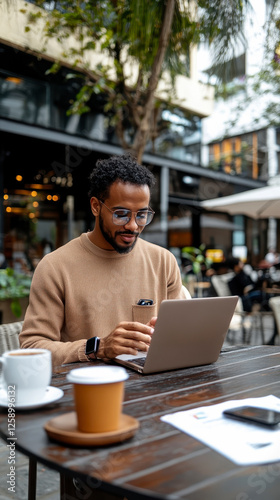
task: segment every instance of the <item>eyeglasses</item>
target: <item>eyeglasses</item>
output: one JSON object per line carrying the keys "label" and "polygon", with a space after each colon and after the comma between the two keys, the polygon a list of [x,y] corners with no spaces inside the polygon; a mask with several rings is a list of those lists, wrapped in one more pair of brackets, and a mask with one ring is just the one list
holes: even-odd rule
{"label": "eyeglasses", "polygon": [[119,226],[126,225],[131,220],[132,214],[136,214],[135,219],[138,226],[145,226],[149,224],[153,219],[155,213],[152,209],[148,210],[140,210],[136,212],[132,212],[131,210],[125,209],[120,209],[112,210],[108,207],[100,200],[99,200],[101,204],[105,206],[112,214],[112,220],[115,225],[121,225]]}

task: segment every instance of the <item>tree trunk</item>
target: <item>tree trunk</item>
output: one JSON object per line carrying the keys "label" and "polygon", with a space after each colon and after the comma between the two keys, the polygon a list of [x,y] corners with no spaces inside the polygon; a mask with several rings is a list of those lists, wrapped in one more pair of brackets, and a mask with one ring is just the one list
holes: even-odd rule
{"label": "tree trunk", "polygon": [[174,14],[175,4],[175,0],[167,0],[161,32],[158,49],[152,68],[147,90],[145,94],[145,103],[143,107],[144,111],[142,119],[135,136],[131,150],[139,163],[141,163],[143,154],[148,140],[151,134],[151,130],[153,129],[152,120],[152,115],[154,108],[155,94],[161,74],[163,62],[168,44],[170,36]]}

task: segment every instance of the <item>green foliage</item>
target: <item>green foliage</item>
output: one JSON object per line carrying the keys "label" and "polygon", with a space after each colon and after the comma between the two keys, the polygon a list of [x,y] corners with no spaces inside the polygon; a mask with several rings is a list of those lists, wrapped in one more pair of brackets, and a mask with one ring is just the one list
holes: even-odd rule
{"label": "green foliage", "polygon": [[217,99],[222,98],[220,99],[226,100],[234,96],[235,96],[241,92],[246,90],[246,81],[236,83],[232,82],[228,83],[223,83],[223,82],[215,87],[215,98]]}
{"label": "green foliage", "polygon": [[182,257],[187,259],[191,261],[192,263],[193,270],[194,274],[198,275],[201,273],[202,267],[203,266],[205,266],[207,270],[211,265],[212,264],[212,260],[204,256],[205,248],[206,248],[204,244],[202,244],[198,248],[190,246],[184,247],[182,249]]}
{"label": "green foliage", "polygon": [[222,82],[228,81],[228,74],[232,69],[227,61],[233,60],[240,48],[246,46],[246,38],[244,32],[244,24],[245,14],[251,11],[252,7],[249,0],[239,0],[235,1],[231,0],[226,1],[216,0],[198,0],[200,14],[199,19],[200,35],[200,41],[204,39],[209,44],[212,54],[212,66],[209,70],[209,76],[213,74]]}
{"label": "green foliage", "polygon": [[21,298],[29,296],[32,277],[19,273],[15,272],[11,267],[6,269],[0,270],[0,300],[11,299],[11,308],[12,312],[16,317],[20,317],[22,312],[21,307],[19,300]]}
{"label": "green foliage", "polygon": [[[208,43],[214,47],[216,58],[220,63],[227,53],[234,39],[242,40],[243,12],[248,1],[233,0],[221,2],[217,0],[198,0],[194,2],[175,0],[156,0],[149,2],[142,0],[91,0],[83,1],[62,0],[53,3],[54,8],[48,6],[48,11],[33,12],[29,19],[29,29],[37,19],[45,18],[45,40],[53,37],[63,46],[62,55],[74,70],[84,75],[84,82],[69,110],[69,114],[80,114],[91,110],[92,94],[101,94],[106,97],[104,101],[112,125],[116,125],[116,130],[123,148],[132,151],[140,162],[146,143],[157,135],[157,123],[154,118],[156,109],[156,89],[164,71],[170,75],[169,92],[170,98],[174,96],[174,85],[177,75],[189,75],[189,53],[191,45],[201,42]],[[88,52],[93,50],[101,51],[104,56],[95,67],[89,66]],[[49,71],[51,73],[59,71],[62,61],[56,61]],[[43,0],[34,0],[34,4],[44,9],[46,5]],[[66,51],[64,41],[68,42],[74,38],[75,42]],[[135,78],[131,80],[132,72]]]}
{"label": "green foliage", "polygon": [[[246,75],[246,80],[243,82],[224,84],[221,78],[218,84],[216,91],[216,96],[226,99],[232,95],[239,95],[236,100],[235,115],[229,119],[226,134],[230,135],[232,127],[236,125],[244,113],[248,113],[248,108],[251,104],[251,120],[255,127],[259,127],[260,122],[262,127],[267,126],[280,127],[280,102],[279,98],[280,92],[280,27],[279,14],[280,0],[275,0],[271,2],[266,2],[266,21],[263,26],[265,36],[264,51],[264,56],[262,56],[262,62],[261,69],[253,75]],[[260,102],[265,104],[261,106],[255,104]]]}

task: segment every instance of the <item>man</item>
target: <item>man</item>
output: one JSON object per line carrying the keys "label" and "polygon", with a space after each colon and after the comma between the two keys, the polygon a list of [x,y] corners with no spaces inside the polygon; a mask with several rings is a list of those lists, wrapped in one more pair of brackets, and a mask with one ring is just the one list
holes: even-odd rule
{"label": "man", "polygon": [[97,357],[101,359],[113,358],[120,354],[137,354],[138,350],[147,351],[149,346],[161,300],[184,298],[180,273],[175,257],[165,249],[139,238],[145,226],[151,222],[154,213],[150,207],[150,191],[154,183],[154,176],[146,167],[139,165],[129,154],[98,161],[90,177],[90,200],[91,210],[95,218],[94,230],[84,234],[44,257],[36,268],[32,283],[29,305],[20,337],[21,348],[34,347],[51,349],[54,366],[73,362],[93,360]]}

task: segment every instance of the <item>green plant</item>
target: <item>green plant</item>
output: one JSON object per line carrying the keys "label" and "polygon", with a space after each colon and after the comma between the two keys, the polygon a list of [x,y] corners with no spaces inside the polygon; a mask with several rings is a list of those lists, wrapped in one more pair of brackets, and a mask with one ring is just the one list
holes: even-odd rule
{"label": "green plant", "polygon": [[25,297],[29,296],[32,277],[27,275],[15,272],[11,267],[6,269],[0,270],[0,300],[11,299],[11,310],[15,317],[21,317],[22,310],[19,299]]}
{"label": "green plant", "polygon": [[207,270],[211,265],[212,264],[212,260],[206,257],[204,253],[205,249],[205,245],[203,244],[198,247],[200,248],[192,247],[183,247],[182,252],[182,257],[191,261],[194,274],[198,276],[196,277],[201,277],[202,267],[203,266],[205,266]]}

